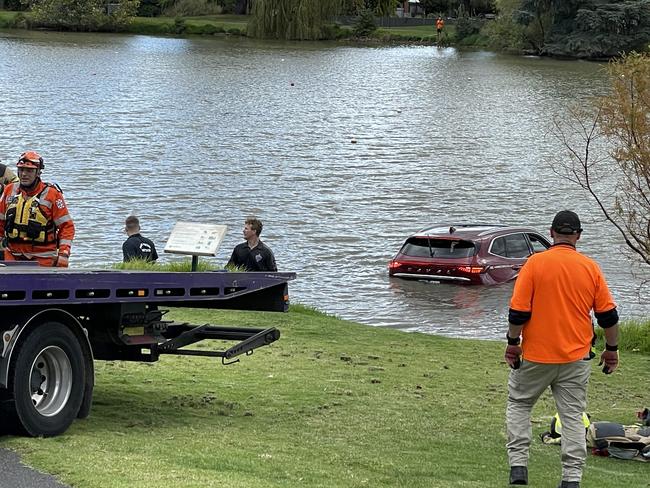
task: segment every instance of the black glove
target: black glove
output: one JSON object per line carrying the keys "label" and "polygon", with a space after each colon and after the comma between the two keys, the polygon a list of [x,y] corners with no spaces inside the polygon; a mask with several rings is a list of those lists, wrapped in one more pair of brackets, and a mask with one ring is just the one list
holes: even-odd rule
{"label": "black glove", "polygon": [[619,359],[617,350],[607,350],[607,349],[601,353],[600,359],[599,366],[604,364],[602,371],[606,374],[611,374],[618,366]]}

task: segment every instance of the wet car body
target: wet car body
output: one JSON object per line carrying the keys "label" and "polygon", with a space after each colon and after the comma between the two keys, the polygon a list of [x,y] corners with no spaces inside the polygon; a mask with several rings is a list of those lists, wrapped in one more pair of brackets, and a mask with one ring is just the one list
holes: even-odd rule
{"label": "wet car body", "polygon": [[389,276],[403,279],[428,280],[461,284],[479,284],[490,285],[508,282],[515,279],[528,257],[534,253],[546,250],[552,243],[533,228],[490,224],[458,224],[454,225],[434,224],[418,231],[407,238],[398,252],[389,263]]}

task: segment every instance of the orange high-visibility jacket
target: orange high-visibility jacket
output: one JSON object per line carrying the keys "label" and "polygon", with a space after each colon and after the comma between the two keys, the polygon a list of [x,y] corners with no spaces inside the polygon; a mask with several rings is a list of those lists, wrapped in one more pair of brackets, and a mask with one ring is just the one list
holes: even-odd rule
{"label": "orange high-visibility jacket", "polygon": [[444,27],[444,20],[440,19],[437,19],[436,23],[436,27],[439,31],[440,30]]}
{"label": "orange high-visibility jacket", "polygon": [[44,259],[58,259],[58,266],[67,266],[67,262],[75,232],[75,228],[62,194],[55,186],[49,185],[40,180],[34,188],[28,192],[21,188],[19,183],[13,183],[6,186],[0,200],[0,240],[6,236],[7,214],[7,209],[14,197],[22,193],[24,200],[40,194],[38,208],[48,222],[53,224],[54,239],[47,239],[51,242],[39,243],[23,239],[13,239],[8,241],[5,254],[9,253],[15,257],[23,257],[27,259],[37,259],[40,263]]}

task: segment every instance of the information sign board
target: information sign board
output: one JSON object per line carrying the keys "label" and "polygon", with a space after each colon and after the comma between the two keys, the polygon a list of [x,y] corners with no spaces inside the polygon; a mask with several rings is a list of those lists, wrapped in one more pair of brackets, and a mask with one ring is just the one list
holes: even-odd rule
{"label": "information sign board", "polygon": [[172,230],[171,234],[164,248],[164,252],[169,253],[199,256],[215,256],[220,245],[226,233],[227,229],[227,225],[193,223],[189,222],[177,222]]}

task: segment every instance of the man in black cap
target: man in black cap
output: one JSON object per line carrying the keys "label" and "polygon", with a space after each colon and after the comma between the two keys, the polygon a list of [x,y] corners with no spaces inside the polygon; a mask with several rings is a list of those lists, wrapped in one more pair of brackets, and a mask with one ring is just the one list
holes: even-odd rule
{"label": "man in black cap", "polygon": [[532,408],[541,394],[550,386],[562,425],[561,459],[563,467],[560,488],[579,488],[586,457],[585,427],[582,414],[586,409],[586,389],[591,370],[590,351],[594,332],[591,315],[593,309],[599,326],[605,330],[606,346],[600,357],[604,373],[611,374],[618,365],[618,312],[598,263],[576,251],[576,244],[582,233],[579,217],[573,211],[565,210],[556,214],[550,229],[553,245],[546,251],[532,255],[523,266],[515,284],[510,304],[505,360],[511,368],[508,383],[508,396],[506,413],[507,447],[510,469],[510,484],[524,485],[528,483],[527,465],[532,432],[530,419]]}

